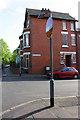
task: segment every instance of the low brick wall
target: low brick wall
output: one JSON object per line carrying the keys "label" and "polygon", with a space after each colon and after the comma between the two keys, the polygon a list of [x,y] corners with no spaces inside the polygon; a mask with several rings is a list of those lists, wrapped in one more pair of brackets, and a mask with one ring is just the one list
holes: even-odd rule
{"label": "low brick wall", "polygon": [[10,67],[10,69],[13,73],[18,74],[20,73],[20,69],[18,68]]}

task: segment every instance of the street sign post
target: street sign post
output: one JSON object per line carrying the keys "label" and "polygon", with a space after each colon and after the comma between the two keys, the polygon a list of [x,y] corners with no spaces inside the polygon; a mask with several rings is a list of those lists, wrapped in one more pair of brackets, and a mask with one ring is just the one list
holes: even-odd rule
{"label": "street sign post", "polygon": [[52,42],[52,35],[53,25],[53,21],[52,17],[49,17],[46,24],[46,33],[48,38],[49,36],[50,40],[50,61],[51,73],[50,86],[50,106],[53,107],[54,105],[54,85],[53,72],[53,55]]}
{"label": "street sign post", "polygon": [[52,17],[49,17],[46,24],[46,31],[47,37],[51,37],[52,33],[53,25],[53,21]]}

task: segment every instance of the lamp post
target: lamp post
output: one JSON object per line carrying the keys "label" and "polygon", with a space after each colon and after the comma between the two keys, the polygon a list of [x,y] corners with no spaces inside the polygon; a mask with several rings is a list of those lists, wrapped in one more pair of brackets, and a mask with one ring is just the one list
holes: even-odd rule
{"label": "lamp post", "polygon": [[50,40],[50,63],[51,73],[50,86],[50,106],[53,107],[54,105],[54,85],[53,72],[53,52],[52,39],[52,35],[53,23],[52,14],[50,14],[50,16],[47,21],[46,26],[46,33],[48,38],[49,36]]}

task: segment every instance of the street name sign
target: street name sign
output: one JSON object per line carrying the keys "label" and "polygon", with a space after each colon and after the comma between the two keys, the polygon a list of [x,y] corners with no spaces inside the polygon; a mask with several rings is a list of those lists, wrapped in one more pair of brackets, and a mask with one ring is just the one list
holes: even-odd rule
{"label": "street name sign", "polygon": [[53,21],[52,17],[49,17],[46,23],[46,31],[47,37],[50,37],[52,33],[53,25]]}

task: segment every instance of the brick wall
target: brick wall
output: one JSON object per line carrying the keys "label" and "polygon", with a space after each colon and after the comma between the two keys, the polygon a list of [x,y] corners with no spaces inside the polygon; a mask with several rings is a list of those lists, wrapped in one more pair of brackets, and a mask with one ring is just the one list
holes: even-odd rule
{"label": "brick wall", "polygon": [[[39,19],[35,17],[31,17],[31,24],[30,37],[30,41],[31,49],[30,47],[31,53],[31,57],[30,55],[31,63],[31,67],[30,72],[33,73],[45,73],[45,66],[49,66],[50,64],[50,42],[49,38],[47,38],[46,34],[45,30],[46,32],[46,23],[47,19]],[[52,33],[53,38],[52,36],[53,44],[53,64],[54,70],[61,68],[63,65],[60,64],[60,51],[72,52],[76,52],[76,48],[75,46],[71,46],[71,34],[75,34],[75,32],[74,31],[70,31],[70,21],[67,21],[67,31],[63,31],[62,28],[62,20],[54,20],[53,35]],[[68,32],[68,40],[69,48],[62,48],[62,38],[61,31],[66,32]],[[38,54],[41,56],[34,56],[34,54]],[[76,67],[76,66],[74,63],[72,66]]]}

